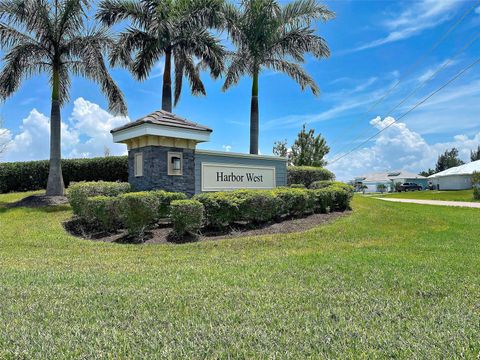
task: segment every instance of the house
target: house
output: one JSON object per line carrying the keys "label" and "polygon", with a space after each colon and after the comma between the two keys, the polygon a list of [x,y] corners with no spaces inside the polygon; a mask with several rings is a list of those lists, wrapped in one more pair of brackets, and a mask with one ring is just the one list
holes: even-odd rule
{"label": "house", "polygon": [[395,190],[395,184],[400,183],[410,182],[415,183],[425,189],[428,187],[428,179],[420,175],[405,171],[401,170],[402,171],[397,171],[373,173],[357,177],[354,180],[355,188],[359,191],[363,191],[362,186],[366,186],[365,192],[378,192],[378,185],[382,184],[386,186],[387,191],[391,192]]}
{"label": "house", "polygon": [[434,187],[438,190],[455,190],[472,189],[472,174],[475,172],[480,172],[480,159],[460,166],[451,168],[430,176],[428,178],[432,183]]}

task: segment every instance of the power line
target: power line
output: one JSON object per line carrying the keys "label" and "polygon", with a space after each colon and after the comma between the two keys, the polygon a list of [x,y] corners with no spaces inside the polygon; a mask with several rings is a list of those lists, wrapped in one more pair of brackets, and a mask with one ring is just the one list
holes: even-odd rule
{"label": "power line", "polygon": [[[476,0],[468,10],[462,14],[439,39],[439,40],[416,60],[411,66],[407,68],[403,77],[399,78],[395,84],[390,88],[388,89],[386,93],[373,104],[362,116],[366,116],[369,114],[391,94],[400,84],[407,77],[422,63],[424,59],[440,45],[450,34],[476,7],[480,0]],[[332,142],[331,147],[337,143],[339,139],[338,135]]]}
{"label": "power line", "polygon": [[350,151],[335,159],[329,163],[330,165],[334,163],[347,156],[364,145],[377,136],[386,130],[394,124],[403,118],[418,107],[424,103],[447,86],[456,80],[471,68],[478,64],[480,61],[480,58],[479,58],[468,66],[464,68],[459,72],[452,78],[445,83],[439,88],[430,94],[425,98],[416,104],[411,108],[396,119],[395,118],[392,122],[360,144],[351,149]]}
{"label": "power line", "polygon": [[[451,64],[455,58],[456,58],[480,38],[480,33],[478,33],[461,49],[455,53],[453,57],[444,62],[440,68],[439,68],[431,75],[425,80],[421,82],[404,98],[392,108],[385,113],[390,114],[397,109],[403,104],[427,83],[434,79],[437,75]],[[367,130],[352,140],[354,142],[359,139],[366,135],[369,131]],[[345,145],[341,148],[335,153],[334,160],[336,155],[341,153],[346,147]]]}

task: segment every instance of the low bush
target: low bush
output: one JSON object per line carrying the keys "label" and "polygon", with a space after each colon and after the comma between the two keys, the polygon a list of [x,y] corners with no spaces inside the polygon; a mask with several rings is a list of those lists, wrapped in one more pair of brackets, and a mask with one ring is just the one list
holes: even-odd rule
{"label": "low bush", "polygon": [[171,203],[176,200],[184,200],[188,197],[183,193],[173,192],[169,192],[162,190],[155,190],[151,192],[157,198],[158,202],[158,215],[157,213],[158,218],[166,218],[170,216]]}
{"label": "low bush", "polygon": [[288,187],[293,188],[306,188],[304,184],[292,184]]}
{"label": "low bush", "polygon": [[93,224],[100,230],[109,232],[121,227],[121,222],[120,220],[118,203],[119,201],[117,197],[101,196],[94,196],[86,199],[83,210],[82,211],[84,219]]}
{"label": "low bush", "polygon": [[274,190],[276,195],[281,201],[281,216],[300,216],[313,213],[315,208],[314,201],[315,203],[315,199],[312,192],[304,188],[278,188]]}
{"label": "low bush", "polygon": [[118,207],[122,221],[126,228],[129,235],[133,237],[139,241],[143,241],[145,232],[149,227],[153,225],[158,218],[158,212],[159,202],[157,197],[151,192],[131,192],[119,196],[119,202]]}
{"label": "low bush", "polygon": [[174,232],[178,237],[182,237],[188,234],[194,235],[198,234],[202,226],[204,219],[204,207],[198,200],[174,200],[171,204],[171,216]]}
{"label": "low bush", "polygon": [[83,210],[85,206],[85,203],[88,197],[99,196],[104,196],[113,197],[131,191],[131,187],[129,183],[115,182],[109,182],[100,181],[96,182],[84,182],[74,183],[68,188],[67,195],[73,211],[75,215],[83,216]]}
{"label": "low bush", "polygon": [[475,200],[480,200],[480,172],[475,171],[472,175],[473,192],[473,196]]}
{"label": "low bush", "polygon": [[350,209],[350,203],[352,198],[354,194],[354,188],[349,185],[341,183],[336,183],[324,189],[329,191],[332,199],[331,211],[344,211]]}
{"label": "low bush", "polygon": [[[68,186],[72,182],[87,181],[106,181],[110,182],[119,181],[124,182],[128,181],[128,160],[127,156],[111,156],[86,159],[62,159],[62,171],[65,185]],[[43,160],[41,161],[19,162],[0,163],[0,193],[45,189],[47,184],[49,168],[49,160]]]}
{"label": "low bush", "polygon": [[203,193],[193,197],[204,205],[207,224],[214,227],[221,228],[231,225],[238,221],[245,221],[251,223],[258,223],[270,221],[279,217],[288,216],[296,217],[310,214],[314,212],[325,213],[332,211],[343,211],[350,208],[350,202],[353,196],[353,187],[342,183],[334,183],[327,187],[313,190],[298,188],[278,188],[271,190],[240,190],[229,192]]}
{"label": "low bush", "polygon": [[274,190],[238,190],[231,193],[231,196],[237,199],[239,210],[239,220],[248,222],[249,223],[261,223],[270,221],[279,215],[282,207],[281,199],[277,197]]}
{"label": "low bush", "polygon": [[240,219],[240,214],[239,209],[240,201],[237,197],[233,196],[234,192],[213,192],[209,193],[203,193],[195,195],[194,198],[203,204],[205,211],[205,215],[208,225],[218,228],[223,228],[231,224]]}
{"label": "low bush", "polygon": [[332,185],[337,182],[335,182],[330,180],[319,180],[321,181],[316,181],[311,184],[309,188],[314,190],[316,189],[320,189],[325,188]]}
{"label": "low bush", "polygon": [[324,168],[303,166],[291,166],[287,168],[287,180],[288,184],[302,184],[308,188],[312,183],[316,181],[327,180],[333,180],[335,177],[333,173],[328,170]]}

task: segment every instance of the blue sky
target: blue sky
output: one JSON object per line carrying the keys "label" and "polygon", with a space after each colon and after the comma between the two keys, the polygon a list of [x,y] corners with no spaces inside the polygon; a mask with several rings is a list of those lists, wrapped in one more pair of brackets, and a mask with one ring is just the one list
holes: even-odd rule
{"label": "blue sky", "polygon": [[[480,7],[476,7],[445,40],[409,73],[411,67],[452,25],[471,6],[480,3],[476,1],[432,0],[409,1],[325,1],[326,5],[336,13],[336,19],[324,24],[316,24],[317,32],[327,40],[332,53],[330,59],[316,60],[308,57],[305,67],[321,87],[321,96],[315,97],[308,91],[302,92],[297,84],[283,74],[264,72],[260,79],[260,152],[270,155],[274,140],[287,139],[291,144],[303,123],[325,136],[332,148],[329,160],[335,159],[390,123],[418,101],[440,86],[464,67],[474,61],[480,52],[480,39],[458,55],[453,57],[480,32]],[[350,155],[329,165],[341,180],[368,172],[398,169],[417,171],[434,166],[437,155],[448,147],[457,146],[466,161],[470,150],[480,144],[480,66],[479,64],[419,108]],[[204,73],[207,97],[193,97],[185,90],[174,113],[214,128],[211,143],[201,144],[201,148],[242,152],[248,152],[249,129],[250,79],[246,78],[226,93],[221,92],[222,80],[214,81]],[[50,108],[50,91],[45,77],[37,77],[25,82],[18,93],[0,105],[0,115],[3,120],[3,137],[13,140],[8,150],[2,157],[2,161],[42,159],[48,157],[48,119]],[[62,110],[64,125],[63,156],[72,157],[103,155],[106,146],[111,153],[120,154],[126,151],[123,145],[112,145],[109,129],[127,120],[106,113],[106,102],[96,85],[81,79],[73,79],[70,102]],[[160,61],[149,79],[141,83],[135,81],[124,69],[113,69],[112,74],[124,92],[129,107],[129,119],[134,120],[160,108],[162,65]],[[368,109],[400,79],[400,84],[387,98],[369,113]],[[416,87],[418,91],[394,111],[388,112]],[[431,82],[423,82],[441,67],[445,68]]]}

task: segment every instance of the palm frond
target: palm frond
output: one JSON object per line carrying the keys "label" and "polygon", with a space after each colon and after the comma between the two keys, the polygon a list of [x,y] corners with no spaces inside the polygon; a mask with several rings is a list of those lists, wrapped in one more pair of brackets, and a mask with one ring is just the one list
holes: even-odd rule
{"label": "palm frond", "polygon": [[187,27],[185,30],[176,41],[178,41],[172,46],[180,48],[185,52],[195,55],[200,61],[200,67],[203,69],[209,69],[213,78],[218,78],[223,72],[225,67],[224,62],[226,51],[223,45],[221,45],[220,41],[209,32],[206,29],[194,27]]}
{"label": "palm frond", "polygon": [[96,19],[100,21],[107,26],[111,26],[121,21],[129,19],[131,20],[133,24],[144,27],[147,27],[151,20],[151,6],[145,1],[123,0],[104,0],[100,2],[96,16]]}
{"label": "palm frond", "polygon": [[224,84],[221,91],[225,91],[233,85],[237,84],[241,77],[246,74],[250,73],[250,69],[252,66],[248,53],[244,53],[240,52],[232,55],[230,55],[231,59],[230,64],[226,72]]}
{"label": "palm frond", "polygon": [[174,56],[174,105],[176,106],[180,98],[183,84],[184,68],[184,61],[182,55],[183,54],[176,53]]}
{"label": "palm frond", "polygon": [[93,32],[86,36],[75,38],[69,45],[70,51],[72,55],[78,58],[81,62],[68,63],[70,70],[79,73],[100,85],[102,91],[108,99],[109,106],[109,110],[116,114],[127,114],[127,109],[123,94],[115,82],[111,77],[105,64],[103,53],[106,47],[111,46],[111,39],[105,29],[101,29]]}
{"label": "palm frond", "polygon": [[134,28],[128,28],[127,30],[120,34],[117,43],[113,45],[112,51],[110,53],[110,64],[113,66],[120,65],[128,68],[132,66],[132,59],[131,57],[133,53],[140,52],[144,49],[158,48],[156,45],[157,42],[155,38],[144,31]]}
{"label": "palm frond", "polygon": [[320,20],[325,22],[335,17],[335,13],[331,11],[326,7],[322,5],[318,4],[316,0],[296,0],[289,3],[283,7],[282,12],[282,21],[286,24],[294,26],[302,26],[304,25],[309,26],[312,21]]}
{"label": "palm frond", "polygon": [[290,55],[297,61],[304,62],[304,53],[310,53],[318,58],[326,57],[330,57],[330,51],[327,43],[323,38],[315,34],[313,29],[305,27],[301,28],[293,28],[288,31],[274,44],[273,51],[274,53],[278,53],[284,55]]}
{"label": "palm frond", "polygon": [[286,74],[300,85],[301,89],[303,90],[308,87],[309,87],[314,95],[319,95],[320,90],[315,82],[305,71],[300,65],[293,63],[280,59],[271,58],[265,61],[265,66],[276,71],[281,72]]}
{"label": "palm frond", "polygon": [[50,65],[44,49],[35,44],[29,43],[14,46],[4,57],[4,66],[0,73],[0,98],[5,99],[13,94],[19,87],[22,81],[34,75],[49,69]]}

